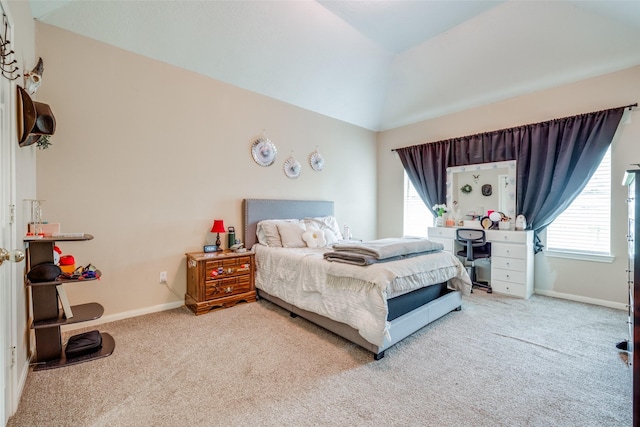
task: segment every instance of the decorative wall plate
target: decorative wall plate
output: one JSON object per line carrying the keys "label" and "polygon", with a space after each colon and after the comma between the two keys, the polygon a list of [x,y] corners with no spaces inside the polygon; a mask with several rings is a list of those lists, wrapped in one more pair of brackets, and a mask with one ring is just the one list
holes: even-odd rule
{"label": "decorative wall plate", "polygon": [[301,169],[301,164],[291,156],[285,160],[284,165],[284,171],[286,176],[290,178],[296,178],[300,175]]}
{"label": "decorative wall plate", "polygon": [[253,158],[257,164],[264,167],[269,166],[273,164],[275,160],[277,152],[277,149],[273,143],[269,139],[261,137],[254,141],[251,147],[251,151]]}
{"label": "decorative wall plate", "polygon": [[311,168],[315,171],[321,171],[324,165],[324,159],[322,155],[316,150],[317,151],[312,152],[309,157],[309,161]]}

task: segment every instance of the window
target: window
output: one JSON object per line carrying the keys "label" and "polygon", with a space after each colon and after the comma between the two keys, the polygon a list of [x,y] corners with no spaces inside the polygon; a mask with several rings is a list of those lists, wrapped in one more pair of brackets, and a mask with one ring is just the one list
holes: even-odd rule
{"label": "window", "polygon": [[610,217],[611,195],[611,153],[609,148],[598,168],[582,192],[564,212],[547,227],[547,248],[551,255],[562,256],[561,253],[568,254],[585,255],[610,256]]}
{"label": "window", "polygon": [[427,228],[433,225],[434,221],[434,216],[421,199],[405,172],[404,175],[404,207],[403,230],[403,235],[408,236],[427,237]]}

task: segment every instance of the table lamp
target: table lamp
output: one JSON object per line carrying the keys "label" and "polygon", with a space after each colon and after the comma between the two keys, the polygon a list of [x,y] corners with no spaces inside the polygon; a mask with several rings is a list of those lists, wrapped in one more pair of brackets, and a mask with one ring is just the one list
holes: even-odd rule
{"label": "table lamp", "polygon": [[223,222],[223,220],[214,220],[214,222],[211,231],[213,233],[217,233],[217,236],[215,244],[216,246],[216,250],[218,251],[222,250],[221,246],[220,233],[224,233],[225,232],[225,228]]}

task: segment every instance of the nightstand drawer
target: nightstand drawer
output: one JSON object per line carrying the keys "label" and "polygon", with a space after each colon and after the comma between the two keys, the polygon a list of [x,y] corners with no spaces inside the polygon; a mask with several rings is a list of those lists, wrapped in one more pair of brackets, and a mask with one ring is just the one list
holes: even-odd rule
{"label": "nightstand drawer", "polygon": [[251,291],[252,287],[251,276],[246,274],[239,276],[224,278],[211,281],[207,281],[205,288],[205,296],[207,300],[221,297],[234,295]]}
{"label": "nightstand drawer", "polygon": [[250,257],[241,257],[235,258],[217,261],[206,261],[206,274],[207,280],[214,278],[223,277],[246,273],[250,271]]}
{"label": "nightstand drawer", "polygon": [[224,268],[236,266],[244,264],[249,264],[251,261],[251,256],[237,256],[233,257],[230,257],[212,260],[207,260],[206,262],[207,270],[210,269],[223,267]]}

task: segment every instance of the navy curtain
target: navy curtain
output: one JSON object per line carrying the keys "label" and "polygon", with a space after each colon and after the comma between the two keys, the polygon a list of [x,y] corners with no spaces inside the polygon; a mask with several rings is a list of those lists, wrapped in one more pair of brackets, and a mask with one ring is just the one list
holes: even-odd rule
{"label": "navy curtain", "polygon": [[595,171],[610,145],[626,106],[606,110],[464,137],[396,149],[409,178],[424,202],[429,207],[446,201],[446,167],[510,160],[517,160],[516,212],[521,213],[527,218],[527,228],[536,231],[536,252],[542,250],[537,235],[571,204],[584,188]]}

